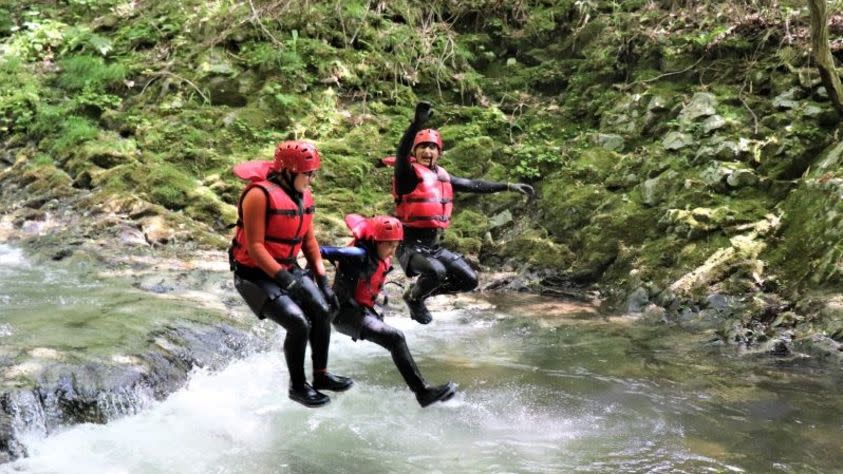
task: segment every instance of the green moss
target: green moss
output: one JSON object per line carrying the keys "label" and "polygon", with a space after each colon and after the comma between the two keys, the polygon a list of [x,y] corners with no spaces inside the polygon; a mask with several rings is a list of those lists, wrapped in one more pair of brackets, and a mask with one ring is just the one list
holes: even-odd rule
{"label": "green moss", "polygon": [[89,55],[80,55],[63,59],[58,63],[63,72],[58,76],[58,84],[63,88],[69,91],[80,91],[84,89],[99,90],[123,81],[127,75],[126,69],[118,64],[106,64],[103,58]]}
{"label": "green moss", "polygon": [[96,138],[99,132],[99,128],[91,121],[85,118],[76,116],[66,117],[62,124],[62,131],[58,138],[54,143],[52,148],[56,153],[63,154],[68,152],[74,147],[86,141]]}

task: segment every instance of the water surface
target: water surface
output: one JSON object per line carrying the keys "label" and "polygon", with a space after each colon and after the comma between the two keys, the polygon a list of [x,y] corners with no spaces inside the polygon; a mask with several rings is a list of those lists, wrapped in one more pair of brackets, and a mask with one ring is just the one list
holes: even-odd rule
{"label": "water surface", "polygon": [[[643,324],[626,317],[604,318],[578,306],[532,297],[505,295],[489,302],[460,300],[458,307],[436,311],[434,323],[423,327],[403,316],[389,317],[389,322],[403,330],[426,378],[434,384],[453,379],[460,387],[454,400],[422,410],[405,387],[386,352],[371,343],[355,342],[335,332],[331,350],[331,370],[354,377],[358,384],[348,392],[332,396],[331,405],[310,410],[286,399],[287,374],[279,351],[259,353],[234,362],[218,373],[195,371],[187,387],[140,413],[101,425],[80,425],[46,437],[35,432],[24,438],[30,457],[0,467],[0,472],[151,473],[400,472],[840,472],[843,449],[843,378],[840,368],[824,366],[810,359],[747,358],[710,341],[711,335],[695,335],[673,328]],[[18,336],[26,330],[18,320],[13,324],[0,322],[0,341],[6,344],[3,328]],[[274,332],[275,347],[280,347],[283,331]],[[115,295],[117,307],[127,301]]]}

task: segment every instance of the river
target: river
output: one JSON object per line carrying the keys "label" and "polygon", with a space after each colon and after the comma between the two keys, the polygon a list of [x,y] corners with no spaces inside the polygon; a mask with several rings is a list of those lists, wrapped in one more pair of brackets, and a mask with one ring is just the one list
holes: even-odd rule
{"label": "river", "polygon": [[[332,395],[331,405],[311,410],[290,401],[286,395],[287,376],[280,351],[259,352],[232,362],[217,372],[194,370],[187,385],[162,401],[145,401],[143,411],[102,424],[86,424],[63,428],[47,436],[33,429],[22,437],[30,456],[1,466],[0,473],[108,473],[445,472],[843,472],[843,371],[808,358],[738,355],[734,349],[717,343],[711,334],[692,333],[623,316],[604,317],[583,306],[526,295],[497,295],[437,305],[433,324],[424,327],[402,316],[387,319],[403,331],[425,377],[433,384],[452,380],[460,385],[457,397],[422,410],[403,384],[387,353],[372,343],[353,341],[335,331],[331,349],[330,370],[353,377],[357,384],[348,392]],[[68,279],[46,282],[53,293],[78,294],[78,282]],[[21,328],[0,320],[0,340],[21,336]],[[75,306],[79,300],[57,297],[42,308]],[[279,349],[283,330],[268,331]],[[4,290],[0,305],[18,298]],[[0,272],[6,285],[14,272]],[[72,337],[72,327],[62,327],[64,337]]]}

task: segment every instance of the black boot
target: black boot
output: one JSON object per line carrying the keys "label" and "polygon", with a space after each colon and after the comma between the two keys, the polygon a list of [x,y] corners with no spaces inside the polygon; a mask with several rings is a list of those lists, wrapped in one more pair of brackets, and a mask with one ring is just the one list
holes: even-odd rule
{"label": "black boot", "polygon": [[413,299],[412,295],[413,291],[413,286],[411,286],[403,293],[403,298],[409,309],[411,318],[421,324],[429,324],[432,320],[432,315],[426,307],[422,299]]}
{"label": "black boot", "polygon": [[330,398],[326,395],[314,389],[310,384],[304,383],[301,387],[295,387],[291,386],[288,393],[289,394],[289,398],[308,407],[316,407],[324,405],[330,402]]}
{"label": "black boot", "polygon": [[332,374],[328,372],[322,372],[314,375],[313,387],[318,390],[328,390],[338,392],[348,390],[354,383],[352,379],[347,377]]}
{"label": "black boot", "polygon": [[435,402],[448,400],[453,397],[456,391],[456,386],[452,381],[436,387],[427,386],[416,393],[417,400],[422,407],[426,407]]}

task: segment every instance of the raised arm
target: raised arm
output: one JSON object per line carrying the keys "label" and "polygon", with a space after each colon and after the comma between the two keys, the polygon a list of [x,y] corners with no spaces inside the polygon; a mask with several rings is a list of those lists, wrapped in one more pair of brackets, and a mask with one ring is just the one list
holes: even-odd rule
{"label": "raised arm", "polygon": [[414,118],[402,137],[397,150],[394,170],[394,174],[396,191],[399,195],[412,192],[418,183],[418,178],[413,170],[410,161],[410,155],[412,151],[412,145],[417,133],[424,125],[432,114],[431,105],[426,102],[419,102],[416,107]]}

